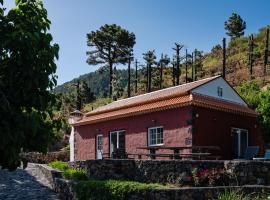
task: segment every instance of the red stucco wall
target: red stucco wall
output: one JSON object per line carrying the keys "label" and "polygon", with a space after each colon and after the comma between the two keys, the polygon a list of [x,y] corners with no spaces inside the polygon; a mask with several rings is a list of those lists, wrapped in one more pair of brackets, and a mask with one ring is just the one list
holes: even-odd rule
{"label": "red stucco wall", "polygon": [[192,116],[191,108],[186,107],[184,108],[180,108],[140,115],[132,117],[115,120],[113,120],[95,124],[75,127],[75,160],[96,159],[96,134],[103,134],[103,152],[109,152],[109,132],[117,130],[126,130],[125,140],[126,144],[126,151],[129,153],[137,153],[141,152],[148,153],[144,150],[139,150],[135,148],[147,145],[147,134],[148,128],[158,126],[163,126],[164,145],[171,146],[181,146],[185,145],[186,138],[192,139],[191,131],[191,126],[189,122]]}
{"label": "red stucco wall", "polygon": [[194,115],[199,114],[195,118],[195,122],[194,124],[195,130],[193,134],[193,145],[211,145],[220,146],[221,150],[216,153],[222,156],[222,159],[232,159],[233,153],[233,138],[231,132],[231,127],[239,128],[243,129],[247,129],[249,133],[249,146],[258,145],[261,147],[259,152],[263,152],[263,145],[261,141],[259,136],[258,123],[256,117],[250,117],[239,115],[232,114],[225,112],[202,108],[194,108]]}
{"label": "red stucco wall", "polygon": [[[184,146],[187,138],[192,139],[193,145],[207,145],[220,146],[221,150],[214,153],[221,156],[221,159],[232,159],[233,151],[233,139],[231,133],[231,127],[246,129],[249,131],[249,145],[259,145],[262,152],[263,146],[258,134],[258,124],[256,118],[239,115],[209,109],[194,107],[196,108],[186,107],[182,108],[174,109],[146,114],[116,120],[112,120],[100,123],[76,127],[75,128],[75,160],[96,159],[96,134],[103,134],[103,152],[108,153],[109,151],[109,132],[117,130],[126,130],[125,140],[126,144],[125,148],[128,153],[148,153],[147,151],[138,149],[136,147],[147,146],[147,134],[148,128],[158,126],[163,126],[164,132],[164,145],[169,146]],[[192,112],[193,114],[193,129],[192,126]],[[164,151],[159,151],[159,153],[164,153]]]}

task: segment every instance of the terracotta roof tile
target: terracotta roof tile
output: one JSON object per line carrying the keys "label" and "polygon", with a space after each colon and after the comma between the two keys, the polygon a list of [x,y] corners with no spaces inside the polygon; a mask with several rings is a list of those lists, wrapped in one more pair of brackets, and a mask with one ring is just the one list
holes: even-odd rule
{"label": "terracotta roof tile", "polygon": [[137,115],[151,112],[156,111],[164,110],[166,109],[184,106],[189,104],[191,99],[190,100],[190,95],[185,95],[183,96],[177,97],[160,101],[156,101],[156,102],[137,105],[138,106],[129,107],[108,112],[99,113],[99,114],[88,116],[86,116],[81,120],[74,125],[79,125],[90,124],[102,121],[115,119],[120,118]]}
{"label": "terracotta roof tile", "polygon": [[191,90],[197,87],[215,79],[221,77],[219,76],[215,76],[213,77],[212,77],[196,81],[189,83],[160,90],[149,93],[144,94],[128,98],[116,101],[104,106],[102,106],[94,110],[87,113],[86,112],[86,116],[96,115],[97,113],[106,112],[113,110],[120,109],[132,106],[139,104],[144,104],[148,102],[160,101],[160,100],[173,97],[174,96],[179,96],[185,94]]}
{"label": "terracotta roof tile", "polygon": [[237,114],[252,116],[257,116],[257,113],[252,110],[246,106],[229,102],[222,100],[217,99],[196,94],[188,94],[190,95],[185,95],[159,101],[146,103],[128,107],[121,109],[109,111],[108,112],[98,113],[94,115],[86,116],[75,124],[73,125],[77,126],[82,125],[91,124],[104,121],[127,117],[148,113],[180,107],[191,105],[202,107],[229,112]]}

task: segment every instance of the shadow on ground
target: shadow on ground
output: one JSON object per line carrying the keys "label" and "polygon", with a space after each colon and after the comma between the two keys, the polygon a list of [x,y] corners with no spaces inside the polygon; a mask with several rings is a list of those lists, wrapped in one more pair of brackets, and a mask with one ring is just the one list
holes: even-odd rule
{"label": "shadow on ground", "polygon": [[20,168],[15,171],[11,172],[5,169],[0,169],[0,200],[57,200],[59,199],[55,193],[47,186],[41,183],[42,181],[43,180],[38,180],[38,177],[33,176],[32,170],[31,167],[27,167],[25,170]]}

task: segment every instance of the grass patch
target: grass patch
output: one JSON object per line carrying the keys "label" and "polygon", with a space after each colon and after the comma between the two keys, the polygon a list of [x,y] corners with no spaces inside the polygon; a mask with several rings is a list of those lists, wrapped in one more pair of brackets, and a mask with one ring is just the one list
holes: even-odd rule
{"label": "grass patch", "polygon": [[148,184],[130,181],[110,180],[89,180],[85,181],[81,181],[75,186],[76,196],[78,200],[86,200],[84,199],[93,200],[97,200],[95,199],[104,200],[123,200],[127,199],[134,194],[140,194],[140,196],[144,196],[145,195],[147,190],[149,189],[158,188],[167,188],[169,187],[158,184]]}
{"label": "grass patch", "polygon": [[79,169],[80,170],[72,169],[67,169],[63,172],[63,176],[67,179],[78,180],[85,180],[87,179],[86,172],[85,170]]}
{"label": "grass patch", "polygon": [[226,191],[218,196],[217,200],[265,200],[270,199],[270,196],[266,194],[262,193],[259,193],[245,194],[241,192],[230,190],[232,191]]}
{"label": "grass patch", "polygon": [[51,162],[47,165],[55,169],[57,169],[61,171],[65,171],[65,170],[69,169],[69,168],[68,164],[61,161],[55,161]]}
{"label": "grass patch", "polygon": [[48,165],[53,168],[64,172],[63,173],[64,178],[68,179],[77,180],[86,180],[87,178],[86,174],[86,170],[80,169],[73,169],[69,168],[68,164],[60,161],[54,161],[48,164]]}

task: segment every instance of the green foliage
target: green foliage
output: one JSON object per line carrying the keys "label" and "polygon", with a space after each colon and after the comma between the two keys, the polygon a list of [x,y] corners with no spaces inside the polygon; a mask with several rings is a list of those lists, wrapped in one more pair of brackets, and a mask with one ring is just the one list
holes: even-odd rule
{"label": "green foliage", "polygon": [[254,80],[250,81],[245,82],[236,88],[238,92],[245,100],[249,105],[250,107],[254,109],[260,114],[259,117],[260,126],[261,130],[260,131],[263,138],[266,143],[270,141],[269,132],[270,134],[270,87],[269,87],[265,90],[261,91],[258,83]]}
{"label": "green foliage", "polygon": [[242,99],[243,97],[247,103],[252,109],[256,109],[258,106],[260,102],[260,98],[259,95],[260,91],[260,87],[257,81],[255,80],[251,80],[253,81],[248,81],[244,82],[236,88],[237,92],[241,95]]}
{"label": "green foliage", "polygon": [[56,169],[63,171],[67,170],[69,167],[67,163],[60,161],[55,161],[51,162],[47,165],[49,166]]}
{"label": "green foliage", "polygon": [[51,44],[53,39],[51,34],[47,32],[50,27],[50,22],[47,17],[47,12],[44,8],[42,2],[38,0],[20,1],[16,2],[16,7],[5,13],[3,12],[4,8],[0,7],[0,114],[0,155],[0,165],[14,170],[20,163],[20,158],[19,154],[21,150],[26,151],[39,151],[46,152],[48,144],[53,136],[53,129],[59,128],[61,123],[53,119],[52,107],[56,104],[55,95],[50,92],[56,84],[56,68],[55,59],[58,59],[59,46],[56,44]]}
{"label": "green foliage", "polygon": [[267,194],[261,193],[245,194],[241,192],[234,190],[225,190],[225,192],[218,195],[218,196],[217,200],[263,200],[270,199],[268,195],[267,197]]}
{"label": "green foliage", "polygon": [[259,119],[261,128],[261,133],[265,142],[269,142],[270,140],[269,133],[270,135],[270,88],[269,86],[266,90],[261,92],[259,96],[260,101],[256,110],[256,111],[260,113]]}
{"label": "green foliage", "polygon": [[73,169],[69,168],[68,164],[61,161],[54,161],[48,164],[48,165],[53,168],[57,169],[61,171],[63,171],[63,176],[68,179],[77,180],[86,180],[87,178],[86,174],[86,170],[82,169]]}
{"label": "green foliage", "polygon": [[229,17],[228,21],[225,22],[225,30],[227,30],[226,34],[232,38],[232,39],[237,38],[244,35],[244,31],[246,28],[246,23],[241,17],[241,16],[236,13],[231,13],[233,14]]}
{"label": "green foliage", "polygon": [[65,171],[64,169],[63,175],[65,178],[75,180],[86,180],[87,178],[86,174],[86,170],[80,169],[66,169]]}
{"label": "green foliage", "polygon": [[76,196],[79,200],[86,200],[84,199],[93,200],[97,199],[102,200],[123,200],[127,199],[134,194],[138,194],[144,195],[148,189],[159,188],[165,188],[167,187],[157,184],[148,184],[136,182],[129,181],[107,180],[88,180],[86,181],[82,181],[80,182],[75,186]]}

